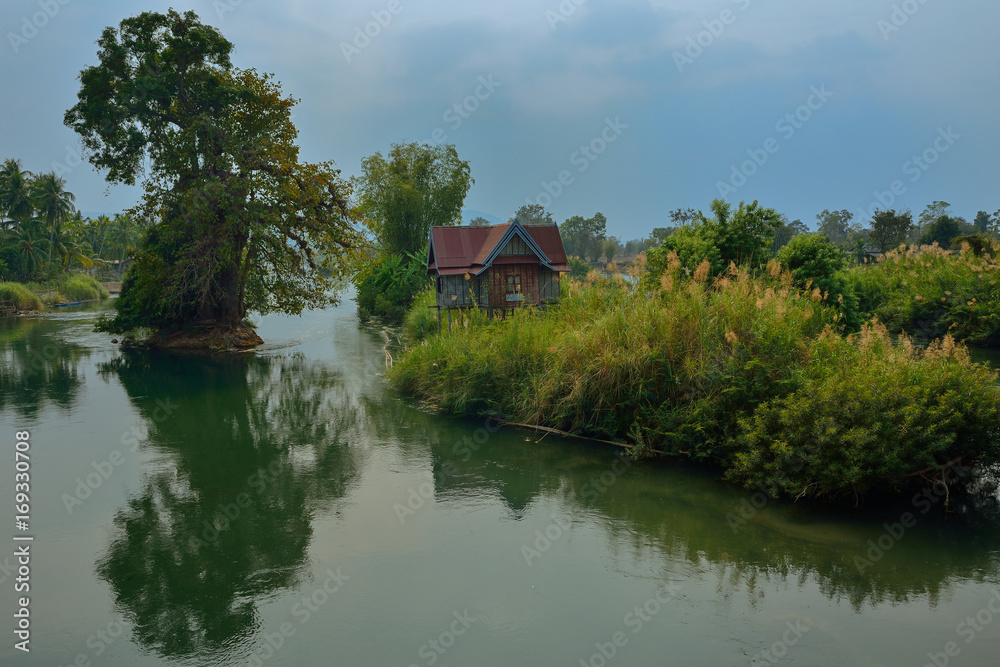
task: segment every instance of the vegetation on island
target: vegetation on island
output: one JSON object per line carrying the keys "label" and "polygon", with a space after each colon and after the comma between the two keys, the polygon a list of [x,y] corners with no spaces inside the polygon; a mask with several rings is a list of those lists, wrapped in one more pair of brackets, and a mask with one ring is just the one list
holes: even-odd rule
{"label": "vegetation on island", "polygon": [[243,323],[248,311],[296,313],[333,302],[338,282],[349,275],[365,243],[347,205],[350,189],[331,162],[312,164],[300,161],[291,111],[297,100],[285,95],[271,75],[235,68],[231,61],[233,44],[191,12],[168,11],[167,15],[148,11],[105,29],[99,40],[98,64],[82,70],[78,103],[65,114],[65,123],[80,135],[94,167],[106,171],[107,182],[132,185],[141,179],[146,194],[134,213],[153,222],[142,236],[136,258],[125,277],[115,316],[99,325],[106,332],[159,331],[156,340],[199,346],[249,347],[262,341]]}
{"label": "vegetation on island", "polygon": [[971,362],[961,340],[990,343],[1000,334],[999,243],[982,234],[950,253],[937,245],[892,250],[879,261],[850,262],[851,252],[825,234],[792,234],[774,257],[774,235],[784,224],[779,214],[754,202],[734,207],[716,200],[711,218],[699,213],[632,264],[633,281],[591,272],[585,281],[565,280],[560,304],[543,311],[523,310],[508,322],[492,321],[473,310],[453,332],[439,335],[415,307],[406,320],[412,345],[388,375],[395,385],[451,414],[501,414],[509,419],[595,437],[629,442],[639,454],[692,460],[719,466],[728,480],[778,497],[859,499],[869,494],[947,479],[955,496],[972,483],[972,476],[952,477],[953,470],[975,471],[977,481],[1000,472],[1000,399],[996,372]]}

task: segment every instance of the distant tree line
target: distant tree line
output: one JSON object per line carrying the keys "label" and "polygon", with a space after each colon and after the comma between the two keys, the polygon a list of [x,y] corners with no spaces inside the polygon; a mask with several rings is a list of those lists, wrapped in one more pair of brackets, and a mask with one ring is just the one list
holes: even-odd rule
{"label": "distant tree line", "polygon": [[128,215],[102,216],[95,219],[85,218],[75,207],[75,195],[67,190],[65,180],[54,172],[36,174],[24,169],[19,159],[9,158],[0,165],[0,280],[27,282],[51,279],[73,269],[104,270],[121,275],[122,266],[135,253],[144,225]]}

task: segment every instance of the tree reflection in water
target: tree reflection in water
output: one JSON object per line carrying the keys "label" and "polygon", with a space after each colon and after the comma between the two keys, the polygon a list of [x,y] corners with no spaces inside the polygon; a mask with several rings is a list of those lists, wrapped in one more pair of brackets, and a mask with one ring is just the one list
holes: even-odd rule
{"label": "tree reflection in water", "polygon": [[[136,642],[168,658],[220,656],[243,646],[258,627],[257,605],[264,597],[299,585],[305,569],[313,515],[344,496],[355,482],[359,466],[358,451],[347,444],[362,417],[363,406],[349,398],[338,374],[300,355],[220,357],[186,356],[131,350],[100,368],[103,375],[117,378],[147,422],[148,436],[142,446],[155,449],[160,458],[144,476],[142,487],[115,516],[112,542],[97,566],[98,575],[110,584],[118,607],[133,625]],[[163,406],[170,406],[170,417],[163,418]]]}

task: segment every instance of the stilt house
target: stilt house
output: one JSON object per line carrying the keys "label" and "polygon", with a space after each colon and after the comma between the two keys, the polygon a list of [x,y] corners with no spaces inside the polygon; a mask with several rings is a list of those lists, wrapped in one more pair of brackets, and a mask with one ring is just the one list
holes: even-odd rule
{"label": "stilt house", "polygon": [[489,312],[504,311],[528,304],[544,304],[558,300],[560,274],[570,270],[558,227],[554,225],[526,226],[515,220],[511,223],[491,226],[431,227],[427,265],[428,274],[435,277],[436,306],[443,309],[466,308],[476,306]]}

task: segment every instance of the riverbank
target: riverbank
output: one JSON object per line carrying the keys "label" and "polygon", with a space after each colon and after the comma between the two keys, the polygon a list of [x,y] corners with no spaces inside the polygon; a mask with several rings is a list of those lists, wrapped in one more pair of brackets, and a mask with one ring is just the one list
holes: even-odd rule
{"label": "riverbank", "polygon": [[[543,312],[522,311],[505,323],[469,317],[471,324],[444,335],[432,335],[408,350],[388,373],[398,388],[455,415],[503,414],[507,419],[605,439],[629,441],[640,456],[659,449],[665,456],[721,466],[729,481],[776,496],[853,500],[884,490],[900,491],[928,480],[946,480],[955,495],[980,472],[1000,465],[1000,394],[995,389],[996,372],[970,362],[967,351],[949,336],[921,350],[904,334],[897,342],[877,319],[855,334],[844,332],[838,310],[827,306],[823,295],[793,288],[791,275],[774,270],[759,278],[739,269],[709,284],[702,273],[689,278],[675,268],[665,273],[655,292],[619,281],[597,280],[568,287],[559,306]],[[957,466],[966,474],[954,479]]]}
{"label": "riverbank", "polygon": [[12,282],[0,282],[0,314],[8,316],[28,314],[43,311],[48,308],[85,302],[109,299],[111,294],[120,290],[120,283],[101,283],[91,276],[80,274],[69,274],[55,281],[27,284]]}

